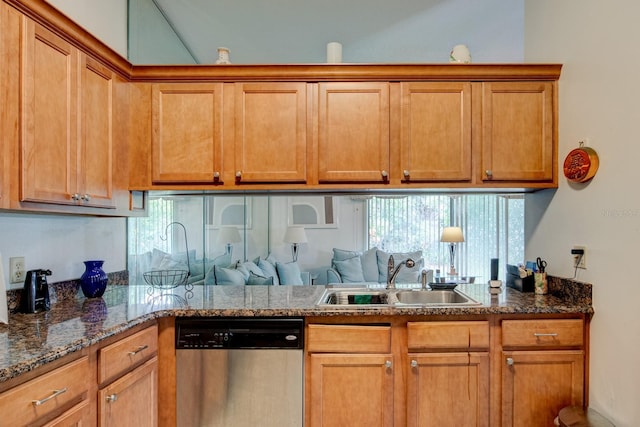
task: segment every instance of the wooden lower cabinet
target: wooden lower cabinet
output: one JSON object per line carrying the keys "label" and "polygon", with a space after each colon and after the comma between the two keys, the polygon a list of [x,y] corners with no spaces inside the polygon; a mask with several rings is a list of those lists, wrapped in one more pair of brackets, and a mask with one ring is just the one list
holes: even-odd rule
{"label": "wooden lower cabinet", "polygon": [[98,392],[98,406],[99,426],[111,426],[152,427],[157,425],[157,395],[158,391],[157,384],[157,376],[158,362],[156,356],[138,368],[120,378]]}
{"label": "wooden lower cabinet", "polygon": [[312,354],[311,359],[311,409],[310,427],[335,427],[360,425],[365,426],[393,426],[393,409],[394,395],[393,388],[394,374],[393,357],[389,354]]}
{"label": "wooden lower cabinet", "polygon": [[407,427],[476,426],[489,426],[489,352],[457,352],[455,353],[409,353],[410,372],[407,377]]}
{"label": "wooden lower cabinet", "polygon": [[505,366],[502,372],[502,425],[518,427],[544,427],[553,425],[553,421],[563,407],[570,406],[581,406],[584,402],[583,398],[584,390],[584,352],[580,350],[559,351],[504,351],[502,354]]}
{"label": "wooden lower cabinet", "polygon": [[90,400],[85,400],[64,413],[52,421],[42,427],[88,427],[95,424],[91,416]]}

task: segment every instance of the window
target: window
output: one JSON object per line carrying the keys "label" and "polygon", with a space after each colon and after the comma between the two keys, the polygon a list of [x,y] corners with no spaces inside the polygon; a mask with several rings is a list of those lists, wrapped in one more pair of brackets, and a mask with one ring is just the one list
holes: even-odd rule
{"label": "window", "polygon": [[505,263],[518,264],[524,259],[524,199],[522,195],[483,195],[438,195],[382,196],[370,198],[368,202],[368,237],[369,247],[377,247],[388,252],[406,252],[422,250],[426,268],[439,269],[444,273],[448,272],[449,258],[448,244],[440,242],[440,234],[444,226],[461,226],[466,242],[458,244],[455,261],[457,271],[462,275],[476,276],[485,282],[490,277],[490,258],[498,258],[500,262],[499,277],[504,278]]}

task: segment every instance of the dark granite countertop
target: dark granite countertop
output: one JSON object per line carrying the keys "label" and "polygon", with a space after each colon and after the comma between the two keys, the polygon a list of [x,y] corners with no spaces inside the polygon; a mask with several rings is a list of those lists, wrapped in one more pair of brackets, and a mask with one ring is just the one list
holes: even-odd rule
{"label": "dark granite countertop", "polygon": [[57,300],[48,312],[32,314],[12,313],[8,325],[0,324],[0,383],[71,353],[90,346],[135,326],[154,319],[170,316],[338,316],[441,315],[536,314],[571,313],[592,314],[591,285],[568,281],[550,279],[550,295],[535,295],[504,287],[496,294],[490,294],[487,284],[459,285],[460,290],[480,302],[480,305],[459,307],[429,307],[323,308],[315,305],[326,288],[321,286],[197,286],[191,292],[181,288],[161,291],[144,286],[109,285],[102,298],[86,299],[79,291],[67,298]]}

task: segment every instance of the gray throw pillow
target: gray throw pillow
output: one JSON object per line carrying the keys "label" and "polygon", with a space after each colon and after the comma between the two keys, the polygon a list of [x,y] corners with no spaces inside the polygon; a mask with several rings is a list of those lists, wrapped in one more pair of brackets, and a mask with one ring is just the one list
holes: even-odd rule
{"label": "gray throw pillow", "polygon": [[254,274],[255,273],[251,272],[247,280],[246,284],[249,285],[273,285],[273,277],[266,277]]}

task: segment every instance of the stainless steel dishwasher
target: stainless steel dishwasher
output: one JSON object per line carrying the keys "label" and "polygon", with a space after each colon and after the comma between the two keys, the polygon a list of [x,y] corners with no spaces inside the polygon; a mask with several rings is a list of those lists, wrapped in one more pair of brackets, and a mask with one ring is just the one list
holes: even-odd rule
{"label": "stainless steel dishwasher", "polygon": [[176,322],[177,427],[255,427],[297,427],[303,425],[303,344],[304,323],[302,318],[202,318],[178,317]]}

